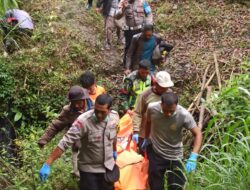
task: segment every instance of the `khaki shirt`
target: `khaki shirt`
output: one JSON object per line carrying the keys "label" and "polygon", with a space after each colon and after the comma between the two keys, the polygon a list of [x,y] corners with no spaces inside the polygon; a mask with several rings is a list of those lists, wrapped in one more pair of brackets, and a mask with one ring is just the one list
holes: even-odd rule
{"label": "khaki shirt", "polygon": [[132,119],[133,125],[133,129],[135,132],[139,132],[140,137],[144,138],[145,136],[145,129],[144,124],[145,126],[146,112],[147,108],[149,103],[156,102],[161,100],[161,96],[154,93],[152,89],[154,89],[151,87],[147,89],[142,93],[138,96],[135,106],[134,113]]}
{"label": "khaki shirt", "polygon": [[72,126],[64,136],[58,145],[58,147],[64,151],[77,141],[80,140],[81,147],[79,152],[78,159],[78,168],[80,171],[94,173],[105,173],[106,169],[112,170],[114,166],[115,162],[113,156],[113,143],[116,138],[117,131],[116,131],[119,120],[119,116],[117,112],[111,111],[106,120],[99,123],[96,118],[94,114],[94,110],[91,110],[79,116]]}
{"label": "khaki shirt", "polygon": [[121,0],[118,7],[120,8],[116,14],[116,18],[119,19],[123,17],[121,16],[125,16],[125,21],[127,26],[132,27],[134,27],[145,24],[153,24],[153,17],[152,13],[146,16],[144,12],[144,8],[143,6],[144,0],[136,0],[132,3],[129,3],[128,0]]}

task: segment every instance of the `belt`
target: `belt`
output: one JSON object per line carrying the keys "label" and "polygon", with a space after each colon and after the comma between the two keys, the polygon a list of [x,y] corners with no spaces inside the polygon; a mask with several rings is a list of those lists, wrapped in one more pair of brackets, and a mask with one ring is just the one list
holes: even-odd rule
{"label": "belt", "polygon": [[123,28],[123,30],[138,30],[142,28],[144,26],[140,25],[132,27],[126,26],[126,24]]}

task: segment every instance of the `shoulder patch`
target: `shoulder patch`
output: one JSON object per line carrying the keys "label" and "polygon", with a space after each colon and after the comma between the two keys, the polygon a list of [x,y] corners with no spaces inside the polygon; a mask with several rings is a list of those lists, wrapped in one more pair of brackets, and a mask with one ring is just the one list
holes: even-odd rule
{"label": "shoulder patch", "polygon": [[83,123],[78,120],[76,120],[73,124],[73,126],[77,127],[77,128],[81,129],[85,126],[82,124]]}

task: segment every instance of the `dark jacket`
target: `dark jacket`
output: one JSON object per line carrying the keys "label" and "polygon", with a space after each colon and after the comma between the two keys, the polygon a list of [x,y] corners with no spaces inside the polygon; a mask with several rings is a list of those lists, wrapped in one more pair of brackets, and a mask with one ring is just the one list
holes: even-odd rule
{"label": "dark jacket", "polygon": [[[142,33],[141,33],[134,35],[131,42],[127,55],[126,60],[126,66],[125,64],[126,69],[129,69],[133,71],[138,69],[139,63],[140,62],[144,47],[144,41]],[[155,47],[160,43],[162,39],[157,35],[155,34],[152,35],[155,36],[156,40]]]}
{"label": "dark jacket", "polygon": [[[44,145],[51,141],[54,137],[57,134],[61,131],[66,129],[67,130],[70,128],[73,123],[73,122],[83,113],[79,111],[75,111],[71,109],[70,105],[65,105],[67,106],[64,106],[61,112],[58,117],[51,122],[48,127],[45,131],[42,137],[39,139],[38,144],[43,145]],[[93,108],[93,104],[91,100],[87,98],[86,103],[86,107],[85,111],[88,111]]]}
{"label": "dark jacket", "polygon": [[111,9],[112,3],[113,0],[98,0],[97,3],[97,7],[99,8],[103,7],[102,10],[103,17],[104,16],[108,16]]}

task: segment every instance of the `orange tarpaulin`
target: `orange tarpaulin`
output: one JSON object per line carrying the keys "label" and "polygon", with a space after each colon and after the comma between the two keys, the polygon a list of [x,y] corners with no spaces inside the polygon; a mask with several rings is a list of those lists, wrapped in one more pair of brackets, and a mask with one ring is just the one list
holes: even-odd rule
{"label": "orange tarpaulin", "polygon": [[[118,125],[118,129],[119,131],[117,135],[117,152],[120,153],[126,149],[129,139],[131,136],[133,132],[132,119],[130,115],[129,114],[125,114],[120,120]],[[133,143],[131,143],[132,149],[136,150],[136,145],[135,147]]]}
{"label": "orange tarpaulin", "polygon": [[116,163],[120,169],[120,176],[119,181],[115,183],[115,190],[146,190],[147,188],[148,172],[148,160],[136,152],[136,144],[133,142],[131,142],[131,137],[133,130],[131,115],[127,114],[125,116],[121,118],[119,125],[119,132],[117,136],[118,140],[117,139],[118,157]]}

